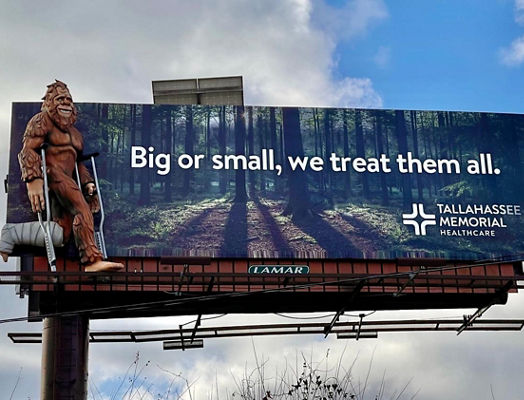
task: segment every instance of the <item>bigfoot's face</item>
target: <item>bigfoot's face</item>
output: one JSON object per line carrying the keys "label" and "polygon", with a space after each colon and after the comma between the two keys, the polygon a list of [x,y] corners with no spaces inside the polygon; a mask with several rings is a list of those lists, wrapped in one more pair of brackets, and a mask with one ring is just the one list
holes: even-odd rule
{"label": "bigfoot's face", "polygon": [[65,130],[74,124],[76,120],[77,111],[70,93],[67,88],[60,85],[55,85],[46,95],[44,103],[44,107],[47,112],[53,121],[60,129]]}
{"label": "bigfoot's face", "polygon": [[73,108],[73,101],[71,96],[68,90],[61,91],[59,87],[57,95],[53,98],[53,102],[54,106],[58,112],[59,116],[65,118],[69,118],[72,116]]}

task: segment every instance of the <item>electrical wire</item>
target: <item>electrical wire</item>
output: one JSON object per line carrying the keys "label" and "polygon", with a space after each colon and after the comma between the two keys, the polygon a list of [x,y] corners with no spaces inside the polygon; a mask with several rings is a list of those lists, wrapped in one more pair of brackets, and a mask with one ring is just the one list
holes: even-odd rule
{"label": "electrical wire", "polygon": [[[216,319],[223,317],[227,315],[227,313],[222,313],[224,314],[221,314],[214,316],[202,318],[200,318],[200,321]],[[189,324],[199,321],[198,317],[197,319],[187,322],[184,323],[178,326],[182,327]]]}
{"label": "electrical wire", "polygon": [[[273,293],[278,293],[320,286],[334,285],[338,284],[356,282],[363,282],[374,279],[403,277],[412,275],[413,271],[398,272],[387,274],[378,274],[338,280],[295,285],[272,289],[265,289],[249,292],[222,293],[218,294],[197,296],[173,300],[163,300],[125,305],[111,306],[78,310],[53,313],[39,315],[38,318],[56,317],[73,316],[85,314],[102,314],[120,310],[130,311],[147,308],[159,305],[168,306],[172,306],[194,302],[209,301],[220,299],[247,297]],[[476,263],[461,265],[447,265],[441,267],[427,268],[422,268],[418,270],[418,274],[424,274],[482,266],[495,264],[500,262],[490,260],[483,260]],[[26,321],[36,316],[26,316],[6,319],[0,319],[0,324],[12,322],[17,322]],[[504,263],[521,262],[521,258],[513,260],[504,260]]]}
{"label": "electrical wire", "polygon": [[275,315],[286,318],[290,319],[303,320],[309,320],[320,319],[330,317],[332,317],[336,314],[334,313],[327,314],[320,316],[300,317],[298,317],[287,315],[280,313],[274,313]]}
{"label": "electrical wire", "polygon": [[360,318],[362,315],[362,319],[363,318],[367,317],[377,312],[377,309],[366,314],[348,314],[344,313],[343,316],[347,316],[356,318]]}
{"label": "electrical wire", "polygon": [[[302,316],[297,317],[295,316],[286,315],[282,313],[274,313],[275,315],[280,316],[286,318],[300,320],[310,320],[321,319],[330,317],[334,317],[337,313],[332,313],[319,316],[302,317]],[[341,316],[346,316],[358,318],[360,317],[360,315],[343,313]],[[375,310],[364,315],[364,317],[374,314],[377,311]]]}

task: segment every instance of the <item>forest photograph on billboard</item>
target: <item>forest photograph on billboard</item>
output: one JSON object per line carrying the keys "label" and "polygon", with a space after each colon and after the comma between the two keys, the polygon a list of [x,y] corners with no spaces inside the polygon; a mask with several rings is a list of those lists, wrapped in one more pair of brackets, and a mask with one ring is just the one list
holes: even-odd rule
{"label": "forest photograph on billboard", "polygon": [[[77,103],[78,117],[75,127],[83,134],[84,154],[98,152],[97,170],[104,201],[107,256],[199,256],[223,258],[355,259],[438,258],[473,260],[509,257],[524,253],[522,211],[524,115],[465,112],[273,107],[191,106]],[[40,109],[40,103],[13,103],[7,223],[21,223],[36,220],[29,203],[18,160],[27,123]]]}

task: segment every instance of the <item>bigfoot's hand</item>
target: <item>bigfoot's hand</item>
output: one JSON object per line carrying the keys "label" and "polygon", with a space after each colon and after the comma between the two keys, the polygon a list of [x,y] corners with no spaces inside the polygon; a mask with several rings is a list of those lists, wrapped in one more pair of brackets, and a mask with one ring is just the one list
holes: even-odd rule
{"label": "bigfoot's hand", "polygon": [[97,194],[96,191],[96,187],[94,183],[90,182],[85,185],[84,190],[84,194],[86,198],[88,204],[89,204],[91,212],[94,213],[100,211],[100,207]]}
{"label": "bigfoot's hand", "polygon": [[35,179],[26,183],[27,190],[29,199],[33,212],[42,212],[45,208],[45,201],[43,187],[43,179]]}

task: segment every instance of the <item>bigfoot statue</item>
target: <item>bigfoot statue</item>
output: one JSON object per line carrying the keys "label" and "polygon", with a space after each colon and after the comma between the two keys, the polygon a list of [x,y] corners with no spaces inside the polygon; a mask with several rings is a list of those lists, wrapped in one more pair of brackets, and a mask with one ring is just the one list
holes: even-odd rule
{"label": "bigfoot statue", "polygon": [[88,170],[83,164],[79,162],[78,169],[82,188],[79,188],[73,176],[77,160],[83,149],[83,139],[81,133],[73,126],[77,116],[77,111],[66,84],[57,80],[56,82],[48,85],[40,113],[34,115],[28,123],[23,138],[23,147],[18,156],[23,180],[26,184],[29,198],[33,212],[41,212],[45,207],[45,199],[43,189],[43,179],[39,149],[45,143],[49,144],[46,151],[47,172],[54,220],[63,230],[63,238],[66,243],[72,233],[86,272],[113,271],[123,269],[123,264],[103,260],[102,254],[95,244],[93,212],[99,212],[99,205],[94,182]]}

